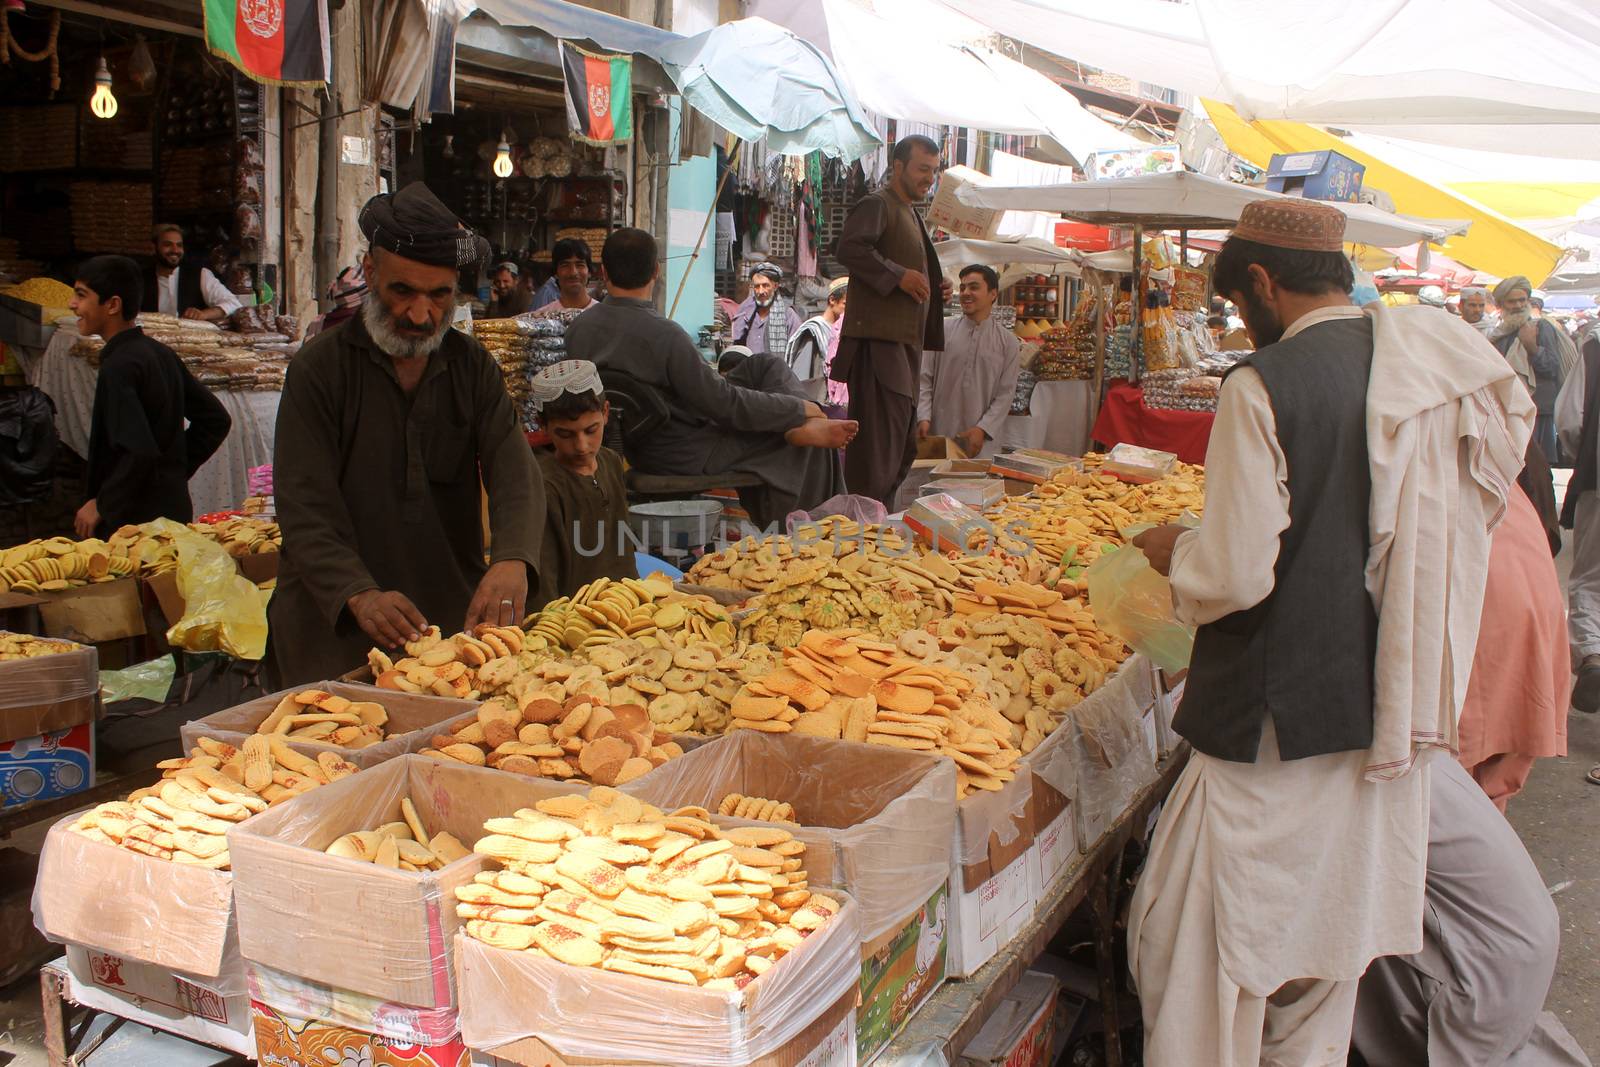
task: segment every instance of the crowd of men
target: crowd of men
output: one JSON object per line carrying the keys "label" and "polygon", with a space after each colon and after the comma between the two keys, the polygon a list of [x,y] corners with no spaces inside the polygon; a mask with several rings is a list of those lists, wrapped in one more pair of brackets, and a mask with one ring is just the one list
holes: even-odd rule
{"label": "crowd of men", "polygon": [[[1554,905],[1503,811],[1537,757],[1563,752],[1569,676],[1551,547],[1519,479],[1537,452],[1576,459],[1564,519],[1575,528],[1571,628],[1580,709],[1600,704],[1600,339],[1569,352],[1527,308],[1533,287],[1517,277],[1495,287],[1499,321],[1485,329],[1477,292],[1455,317],[1429,307],[1354,306],[1341,212],[1310,200],[1251,203],[1215,261],[1214,287],[1238,308],[1255,350],[1224,383],[1207,458],[1206,508],[1199,528],[1159,527],[1134,541],[1171,584],[1175,614],[1198,630],[1177,728],[1194,751],[1161,815],[1129,915],[1129,962],[1143,1006],[1147,1065],[1365,1064],[1588,1064],[1544,1004],[1560,935]],[[947,434],[973,454],[991,450],[1015,387],[1017,343],[992,317],[999,279],[975,265],[948,282],[914,205],[927,195],[940,157],[933,141],[911,136],[896,143],[887,183],[853,209],[836,250],[850,272],[807,321],[780,297],[781,271],[762,264],[734,324],[741,356],[716,369],[654,302],[661,254],[648,232],[621,228],[607,238],[599,266],[606,297],[592,300],[587,246],[557,247],[553,292],[521,298],[514,264],[494,270],[496,310],[578,310],[565,332],[568,358],[531,382],[552,446],[547,456],[531,451],[493,358],[454,322],[459,268],[487,260],[488,247],[420,182],[371,199],[359,217],[369,247],[358,271],[341,277],[351,312],[305,344],[287,374],[278,417],[274,478],[283,554],[270,612],[270,672],[283,687],[330,677],[424,632],[517,623],[532,606],[594,578],[634,573],[619,527],[625,508],[622,460],[603,446],[613,392],[661,409],[643,441],[623,437],[629,465],[647,474],[755,476],[751,514],[766,522],[848,491],[892,506],[923,434]],[[186,479],[228,433],[227,414],[132,318],[151,298],[131,260],[103,256],[82,266],[74,292],[82,327],[106,335],[90,460],[92,498],[77,519],[85,535],[157,512],[187,518]],[[942,315],[950,292],[959,292],[961,315]],[[195,288],[158,274],[160,292]]]}

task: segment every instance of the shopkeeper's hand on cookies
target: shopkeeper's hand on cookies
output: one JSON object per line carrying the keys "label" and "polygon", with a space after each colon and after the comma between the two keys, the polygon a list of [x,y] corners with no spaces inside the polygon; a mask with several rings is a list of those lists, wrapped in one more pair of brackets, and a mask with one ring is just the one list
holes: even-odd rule
{"label": "shopkeeper's hand on cookies", "polygon": [[1169,524],[1152,528],[1137,535],[1132,540],[1132,544],[1143,552],[1154,569],[1163,576],[1169,575],[1174,545],[1177,539],[1191,528]]}
{"label": "shopkeeper's hand on cookies", "polygon": [[408,641],[416,640],[428,627],[422,614],[404,594],[396,591],[369,590],[352,596],[347,602],[347,608],[362,630],[381,647],[396,648]]}
{"label": "shopkeeper's hand on cookies", "polygon": [[91,499],[84,504],[75,515],[74,528],[79,538],[84,539],[92,537],[100,521],[97,505],[97,500]]}
{"label": "shopkeeper's hand on cookies", "polygon": [[468,608],[464,629],[469,631],[482,622],[498,626],[516,625],[523,617],[528,588],[526,564],[519,560],[504,560],[491,565],[480,583]]}

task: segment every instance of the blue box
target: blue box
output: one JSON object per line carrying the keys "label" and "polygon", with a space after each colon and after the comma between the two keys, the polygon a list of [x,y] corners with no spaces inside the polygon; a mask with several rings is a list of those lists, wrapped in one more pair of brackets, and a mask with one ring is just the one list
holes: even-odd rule
{"label": "blue box", "polygon": [[1335,151],[1324,150],[1291,154],[1273,154],[1267,173],[1267,188],[1272,191],[1314,199],[1354,203],[1358,202],[1366,167]]}
{"label": "blue box", "polygon": [[88,789],[94,782],[94,726],[91,722],[22,739],[0,742],[0,808],[9,808],[35,801],[65,797]]}

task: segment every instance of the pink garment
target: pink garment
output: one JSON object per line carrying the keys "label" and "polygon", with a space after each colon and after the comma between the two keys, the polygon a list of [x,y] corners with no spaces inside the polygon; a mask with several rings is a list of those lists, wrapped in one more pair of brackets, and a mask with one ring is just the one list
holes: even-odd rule
{"label": "pink garment", "polygon": [[842,315],[833,325],[827,353],[826,367],[829,375],[826,400],[828,404],[848,407],[848,388],[846,384],[832,379],[831,372],[833,363],[837,350],[844,323],[844,316]]}
{"label": "pink garment", "polygon": [[582,309],[568,309],[561,302],[559,298],[537,309],[532,314],[537,317],[546,317],[570,310],[586,310],[597,302],[591,296]]}
{"label": "pink garment", "polygon": [[1532,758],[1566,755],[1566,723],[1571,683],[1564,600],[1543,527],[1532,504],[1519,488],[1509,494],[1505,519],[1492,535],[1482,618],[1470,680],[1459,723],[1459,761],[1468,772],[1506,753]]}

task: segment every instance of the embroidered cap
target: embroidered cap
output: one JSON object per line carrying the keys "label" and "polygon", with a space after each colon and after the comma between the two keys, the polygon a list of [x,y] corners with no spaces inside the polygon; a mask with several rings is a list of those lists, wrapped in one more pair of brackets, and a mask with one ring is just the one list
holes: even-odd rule
{"label": "embroidered cap", "polygon": [[529,391],[531,397],[542,410],[543,405],[558,398],[565,393],[603,393],[603,386],[595,365],[591,361],[577,360],[565,360],[542,369],[529,379]]}
{"label": "embroidered cap", "polygon": [[1336,208],[1315,201],[1285,197],[1251,202],[1245,206],[1232,236],[1264,245],[1288,249],[1323,252],[1341,252],[1347,217]]}

